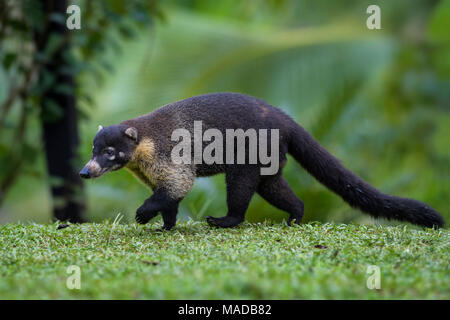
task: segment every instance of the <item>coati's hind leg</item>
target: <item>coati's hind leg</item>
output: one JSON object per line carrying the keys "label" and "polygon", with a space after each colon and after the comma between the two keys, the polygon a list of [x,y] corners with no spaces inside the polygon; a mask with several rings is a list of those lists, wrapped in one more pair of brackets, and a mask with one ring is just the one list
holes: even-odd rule
{"label": "coati's hind leg", "polygon": [[164,223],[163,229],[169,230],[175,225],[176,221],[176,217],[180,200],[173,200],[164,188],[156,189],[151,197],[147,199],[141,207],[137,209],[136,216],[136,221],[141,224],[145,224],[153,218],[161,211]]}
{"label": "coati's hind leg", "polygon": [[286,180],[285,180],[280,173],[274,176],[266,176],[260,183],[257,191],[264,199],[277,208],[282,210],[290,214],[288,221],[288,225],[290,225],[294,219],[296,224],[300,224],[304,211],[304,204],[295,194],[289,186]]}
{"label": "coati's hind leg", "polygon": [[211,217],[211,216],[206,217],[207,222],[212,226],[227,228],[236,226],[245,220],[245,214],[251,199],[257,188],[259,180],[259,168],[250,168],[245,169],[242,165],[239,169],[235,168],[231,168],[225,173],[226,177],[227,200],[228,212],[226,216],[218,218]]}

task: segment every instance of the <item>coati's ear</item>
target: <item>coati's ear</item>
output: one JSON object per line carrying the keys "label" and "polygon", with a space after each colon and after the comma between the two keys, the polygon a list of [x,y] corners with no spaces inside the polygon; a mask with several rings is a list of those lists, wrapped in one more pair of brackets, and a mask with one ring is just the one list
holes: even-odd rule
{"label": "coati's ear", "polygon": [[138,137],[138,132],[136,128],[134,127],[130,127],[126,129],[124,133],[126,133],[124,134],[135,141],[137,141]]}
{"label": "coati's ear", "polygon": [[102,130],[103,128],[103,126],[99,125],[98,128],[98,132]]}

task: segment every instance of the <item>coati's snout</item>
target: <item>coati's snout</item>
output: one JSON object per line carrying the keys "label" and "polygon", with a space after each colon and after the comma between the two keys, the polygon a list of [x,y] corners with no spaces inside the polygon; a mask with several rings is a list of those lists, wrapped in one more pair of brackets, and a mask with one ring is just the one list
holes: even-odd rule
{"label": "coati's snout", "polygon": [[86,179],[98,177],[104,173],[106,172],[106,170],[104,171],[103,169],[96,160],[95,158],[94,158],[90,160],[80,172],[80,177]]}
{"label": "coati's snout", "polygon": [[81,178],[88,179],[91,177],[91,174],[89,169],[86,165],[80,172],[80,174],[79,172]]}
{"label": "coati's snout", "polygon": [[90,160],[80,172],[80,177],[86,179],[99,177],[100,176],[107,172],[117,170],[125,166],[130,160],[137,145],[138,139],[138,133],[136,128],[122,125],[113,125],[104,128],[100,126],[93,142],[92,156]]}

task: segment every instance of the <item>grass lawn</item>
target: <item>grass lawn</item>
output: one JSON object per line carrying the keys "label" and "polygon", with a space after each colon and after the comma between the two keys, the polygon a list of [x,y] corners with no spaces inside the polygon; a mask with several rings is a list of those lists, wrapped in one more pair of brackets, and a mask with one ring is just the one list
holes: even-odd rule
{"label": "grass lawn", "polygon": [[[405,225],[399,227],[310,223],[292,227],[281,224],[245,224],[233,229],[212,229],[205,222],[180,221],[172,232],[156,232],[159,222],[147,225],[107,223],[74,225],[58,230],[56,224],[11,224],[0,226],[0,299],[111,299],[239,299],[368,299],[450,298],[449,245],[449,230],[418,230]],[[366,287],[368,265],[378,265],[381,273],[381,290],[371,290]],[[66,288],[69,265],[78,265],[81,271],[81,290]]]}

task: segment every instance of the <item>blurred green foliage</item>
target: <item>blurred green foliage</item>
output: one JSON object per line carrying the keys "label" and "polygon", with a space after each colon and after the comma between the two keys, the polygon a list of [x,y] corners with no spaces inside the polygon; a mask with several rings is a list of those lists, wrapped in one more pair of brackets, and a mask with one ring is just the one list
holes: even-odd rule
{"label": "blurred green foliage", "polygon": [[[68,1],[38,0],[0,1],[0,168],[0,207],[19,177],[36,177],[47,182],[52,188],[55,216],[59,217],[64,216],[77,221],[81,220],[83,204],[72,206],[74,202],[83,202],[79,192],[81,183],[69,176],[77,174],[72,161],[74,157],[72,150],[78,151],[78,137],[76,112],[85,117],[87,112],[82,108],[76,108],[76,101],[86,101],[92,105],[91,89],[76,84],[78,76],[89,77],[100,80],[102,71],[112,71],[112,66],[103,58],[103,54],[108,48],[118,50],[126,40],[132,38],[137,28],[152,26],[153,18],[163,18],[156,1],[143,1],[137,0],[124,2],[120,0],[80,1],[76,2],[82,9],[83,31],[66,29],[66,12],[70,11]],[[45,172],[36,168],[36,154],[47,152],[50,178],[45,178]],[[67,148],[53,152],[58,139],[66,144]],[[62,128],[73,128],[66,131],[54,129],[60,123]],[[61,164],[64,169],[57,169],[55,163]],[[71,184],[71,188],[63,187],[64,183]],[[112,31],[120,35],[112,37]],[[47,147],[43,147],[43,138]]]}
{"label": "blurred green foliage", "polygon": [[[298,1],[290,0],[268,1],[173,1],[161,7],[164,18],[145,29],[129,29],[134,38],[125,42],[118,31],[98,27],[99,34],[117,43],[117,50],[107,49],[87,61],[90,68],[111,67],[101,69],[97,76],[80,72],[78,79],[80,89],[91,98],[79,100],[79,108],[89,116],[82,124],[82,146],[79,157],[84,161],[90,157],[91,145],[98,124],[108,125],[149,112],[162,105],[194,95],[220,91],[232,91],[246,93],[263,99],[287,112],[309,131],[350,169],[384,192],[414,198],[428,203],[450,219],[447,202],[450,189],[449,116],[450,96],[450,1]],[[98,221],[122,213],[127,221],[133,221],[135,210],[151,194],[126,171],[118,171],[87,183],[88,218]],[[316,181],[291,159],[285,169],[285,176],[296,193],[305,203],[305,221],[312,220],[349,222],[355,220],[365,222],[371,219],[354,210]],[[14,187],[1,210],[0,222],[23,220],[48,221],[50,217],[49,197],[42,175],[44,164],[41,153],[36,152],[36,162],[28,169],[40,175],[23,174]],[[192,217],[199,219],[206,215],[221,215],[226,214],[224,176],[198,179],[193,190],[182,203],[179,217]],[[287,217],[255,195],[246,217],[253,222],[267,218],[278,220]],[[366,25],[366,7],[371,4],[379,4],[382,15],[382,30],[367,30]],[[39,131],[36,126],[29,130],[37,135]],[[137,18],[129,15],[130,21]]]}

